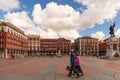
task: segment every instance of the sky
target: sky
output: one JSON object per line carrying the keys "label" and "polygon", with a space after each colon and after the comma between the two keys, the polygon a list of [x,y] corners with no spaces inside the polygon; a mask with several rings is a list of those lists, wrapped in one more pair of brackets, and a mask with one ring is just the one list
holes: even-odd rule
{"label": "sky", "polygon": [[98,38],[100,40],[106,39],[106,38],[110,37],[109,32],[109,28],[115,21],[115,29],[114,27],[115,35],[116,37],[120,37],[120,0],[0,0],[0,20],[9,22],[11,23],[25,32],[26,35],[32,35],[32,34],[41,36],[41,38],[65,38],[73,41],[75,39],[79,37],[85,36],[89,36],[94,38]]}

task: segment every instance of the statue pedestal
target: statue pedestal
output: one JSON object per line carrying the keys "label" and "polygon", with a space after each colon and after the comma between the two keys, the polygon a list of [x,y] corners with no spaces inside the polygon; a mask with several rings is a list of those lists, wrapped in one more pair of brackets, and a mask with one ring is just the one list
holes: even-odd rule
{"label": "statue pedestal", "polygon": [[111,59],[120,58],[119,45],[119,40],[114,36],[112,36],[108,39],[107,44],[107,48],[106,52],[107,50],[106,57],[108,57],[108,59]]}
{"label": "statue pedestal", "polygon": [[57,56],[60,57],[62,57],[61,52],[59,49]]}

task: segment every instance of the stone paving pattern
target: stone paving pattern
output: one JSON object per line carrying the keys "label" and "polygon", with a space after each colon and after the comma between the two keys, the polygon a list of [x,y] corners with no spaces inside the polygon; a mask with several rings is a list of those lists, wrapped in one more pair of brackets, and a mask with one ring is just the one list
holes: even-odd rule
{"label": "stone paving pattern", "polygon": [[74,76],[70,77],[66,76],[68,75],[68,71],[66,70],[66,66],[69,65],[69,56],[64,56],[62,57],[52,57],[54,58],[46,57],[36,57],[21,59],[14,59],[16,60],[8,59],[0,59],[0,80],[120,80],[120,60],[106,60],[100,59],[93,57],[87,57],[81,56],[81,67],[84,73],[84,76],[80,76],[79,78],[75,78]]}

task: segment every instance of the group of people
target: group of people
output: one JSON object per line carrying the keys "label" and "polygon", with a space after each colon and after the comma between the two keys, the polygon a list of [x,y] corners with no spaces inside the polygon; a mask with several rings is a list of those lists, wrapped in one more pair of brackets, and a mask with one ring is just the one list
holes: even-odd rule
{"label": "group of people", "polygon": [[72,50],[70,57],[70,66],[71,64],[70,69],[68,76],[71,77],[71,76],[76,74],[76,78],[80,77],[78,76],[83,76],[84,75],[82,70],[80,66],[80,57],[77,52],[73,51]]}

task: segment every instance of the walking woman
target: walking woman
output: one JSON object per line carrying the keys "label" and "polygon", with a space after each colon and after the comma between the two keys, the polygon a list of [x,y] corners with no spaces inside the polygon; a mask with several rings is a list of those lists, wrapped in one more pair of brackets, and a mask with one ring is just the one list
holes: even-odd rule
{"label": "walking woman", "polygon": [[80,73],[80,76],[83,76],[84,75],[82,70],[80,66],[80,57],[77,52],[76,54],[75,52],[76,56],[76,62],[75,69],[78,70],[76,71]]}

